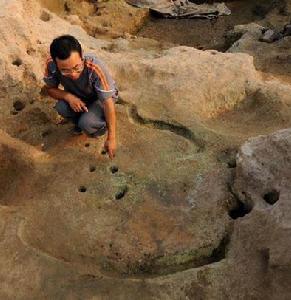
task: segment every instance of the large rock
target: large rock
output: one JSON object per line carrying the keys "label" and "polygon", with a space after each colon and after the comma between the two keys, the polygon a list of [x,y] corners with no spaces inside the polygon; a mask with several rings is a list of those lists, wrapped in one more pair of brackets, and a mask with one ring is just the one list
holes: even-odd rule
{"label": "large rock", "polygon": [[236,286],[234,295],[244,291],[248,294],[248,298],[253,297],[261,299],[288,299],[291,294],[290,285],[291,281],[290,262],[290,217],[291,213],[290,182],[290,174],[291,159],[290,155],[291,135],[291,129],[286,129],[267,136],[260,136],[250,140],[242,146],[237,158],[237,167],[234,182],[233,191],[243,204],[252,208],[251,213],[236,223],[228,257],[229,261],[237,262],[236,275],[231,276],[234,282],[241,280],[241,274],[248,273],[244,285],[248,286],[248,291]]}
{"label": "large rock", "polygon": [[237,167],[233,174],[233,179],[229,186],[234,198],[240,203],[237,207],[237,213],[227,250],[226,259],[216,264],[197,269],[197,273],[192,278],[192,283],[186,287],[185,292],[191,299],[196,299],[197,295],[202,299],[289,299],[291,294],[290,250],[290,216],[291,212],[290,185],[290,165],[291,161],[289,152],[291,141],[291,129],[284,129],[269,135],[265,135],[250,139],[242,146],[237,155]]}
{"label": "large rock", "polygon": [[240,195],[240,198],[251,201],[252,206],[257,205],[265,208],[276,203],[280,199],[288,199],[290,191],[290,169],[291,157],[289,152],[289,148],[291,145],[291,133],[290,129],[286,129],[269,136],[261,136],[251,140],[242,146],[241,151],[238,158],[237,177],[238,178],[235,183],[235,188]]}

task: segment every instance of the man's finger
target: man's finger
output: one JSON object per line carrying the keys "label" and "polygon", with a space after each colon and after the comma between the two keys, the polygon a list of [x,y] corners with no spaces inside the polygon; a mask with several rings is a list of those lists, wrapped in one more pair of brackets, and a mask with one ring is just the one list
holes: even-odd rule
{"label": "man's finger", "polygon": [[84,102],[80,101],[79,105],[80,107],[80,111],[88,112],[88,110]]}
{"label": "man's finger", "polygon": [[112,156],[114,159],[115,155],[115,149],[112,149]]}
{"label": "man's finger", "polygon": [[82,103],[82,110],[86,112],[88,112],[88,110],[85,104]]}
{"label": "man's finger", "polygon": [[82,110],[82,105],[81,104],[77,104],[78,110],[78,112],[81,112]]}
{"label": "man's finger", "polygon": [[112,149],[109,149],[108,153],[109,151],[109,155],[110,159],[113,159],[113,153]]}

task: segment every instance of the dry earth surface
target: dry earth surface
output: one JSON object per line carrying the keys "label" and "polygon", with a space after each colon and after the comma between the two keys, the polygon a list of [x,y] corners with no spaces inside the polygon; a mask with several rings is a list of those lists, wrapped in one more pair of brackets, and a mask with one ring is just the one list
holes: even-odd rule
{"label": "dry earth surface", "polygon": [[[174,299],[291,299],[290,246],[291,236],[291,171],[291,119],[290,50],[291,36],[270,44],[259,41],[264,28],[281,28],[290,21],[291,1],[227,1],[233,16],[219,18],[216,22],[205,20],[158,20],[146,10],[132,7],[124,1],[0,0],[0,282],[0,299]],[[70,133],[71,125],[61,122],[54,108],[55,101],[42,92],[42,79],[50,42],[57,36],[65,33],[76,36],[87,53],[94,53],[106,63],[119,88],[120,98],[116,105],[117,117],[118,147],[116,158],[112,161],[102,152],[103,138],[96,140],[83,135],[76,137]]]}

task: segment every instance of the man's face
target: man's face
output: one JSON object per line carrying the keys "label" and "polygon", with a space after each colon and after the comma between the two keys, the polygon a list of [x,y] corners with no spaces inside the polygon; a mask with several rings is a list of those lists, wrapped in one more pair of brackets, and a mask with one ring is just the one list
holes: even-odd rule
{"label": "man's face", "polygon": [[82,58],[79,53],[75,51],[71,53],[70,57],[64,60],[63,60],[56,58],[57,67],[62,74],[62,75],[70,78],[73,80],[75,80],[79,78],[82,71],[83,71],[84,65]]}

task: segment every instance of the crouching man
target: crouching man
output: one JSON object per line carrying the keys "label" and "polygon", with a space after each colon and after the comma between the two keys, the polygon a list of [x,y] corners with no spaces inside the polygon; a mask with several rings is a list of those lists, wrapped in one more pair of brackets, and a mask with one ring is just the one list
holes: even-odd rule
{"label": "crouching man", "polygon": [[[45,88],[50,96],[58,101],[55,106],[56,110],[60,115],[74,123],[74,132],[78,134],[83,132],[92,137],[97,138],[107,132],[107,135],[104,146],[111,159],[115,156],[116,146],[116,124],[115,103],[118,98],[118,89],[115,82],[103,62],[93,54],[83,55],[81,46],[77,39],[69,35],[65,35],[55,38],[50,46],[50,58],[47,59],[45,74],[43,79],[45,83]],[[60,83],[64,89],[59,89]]]}

